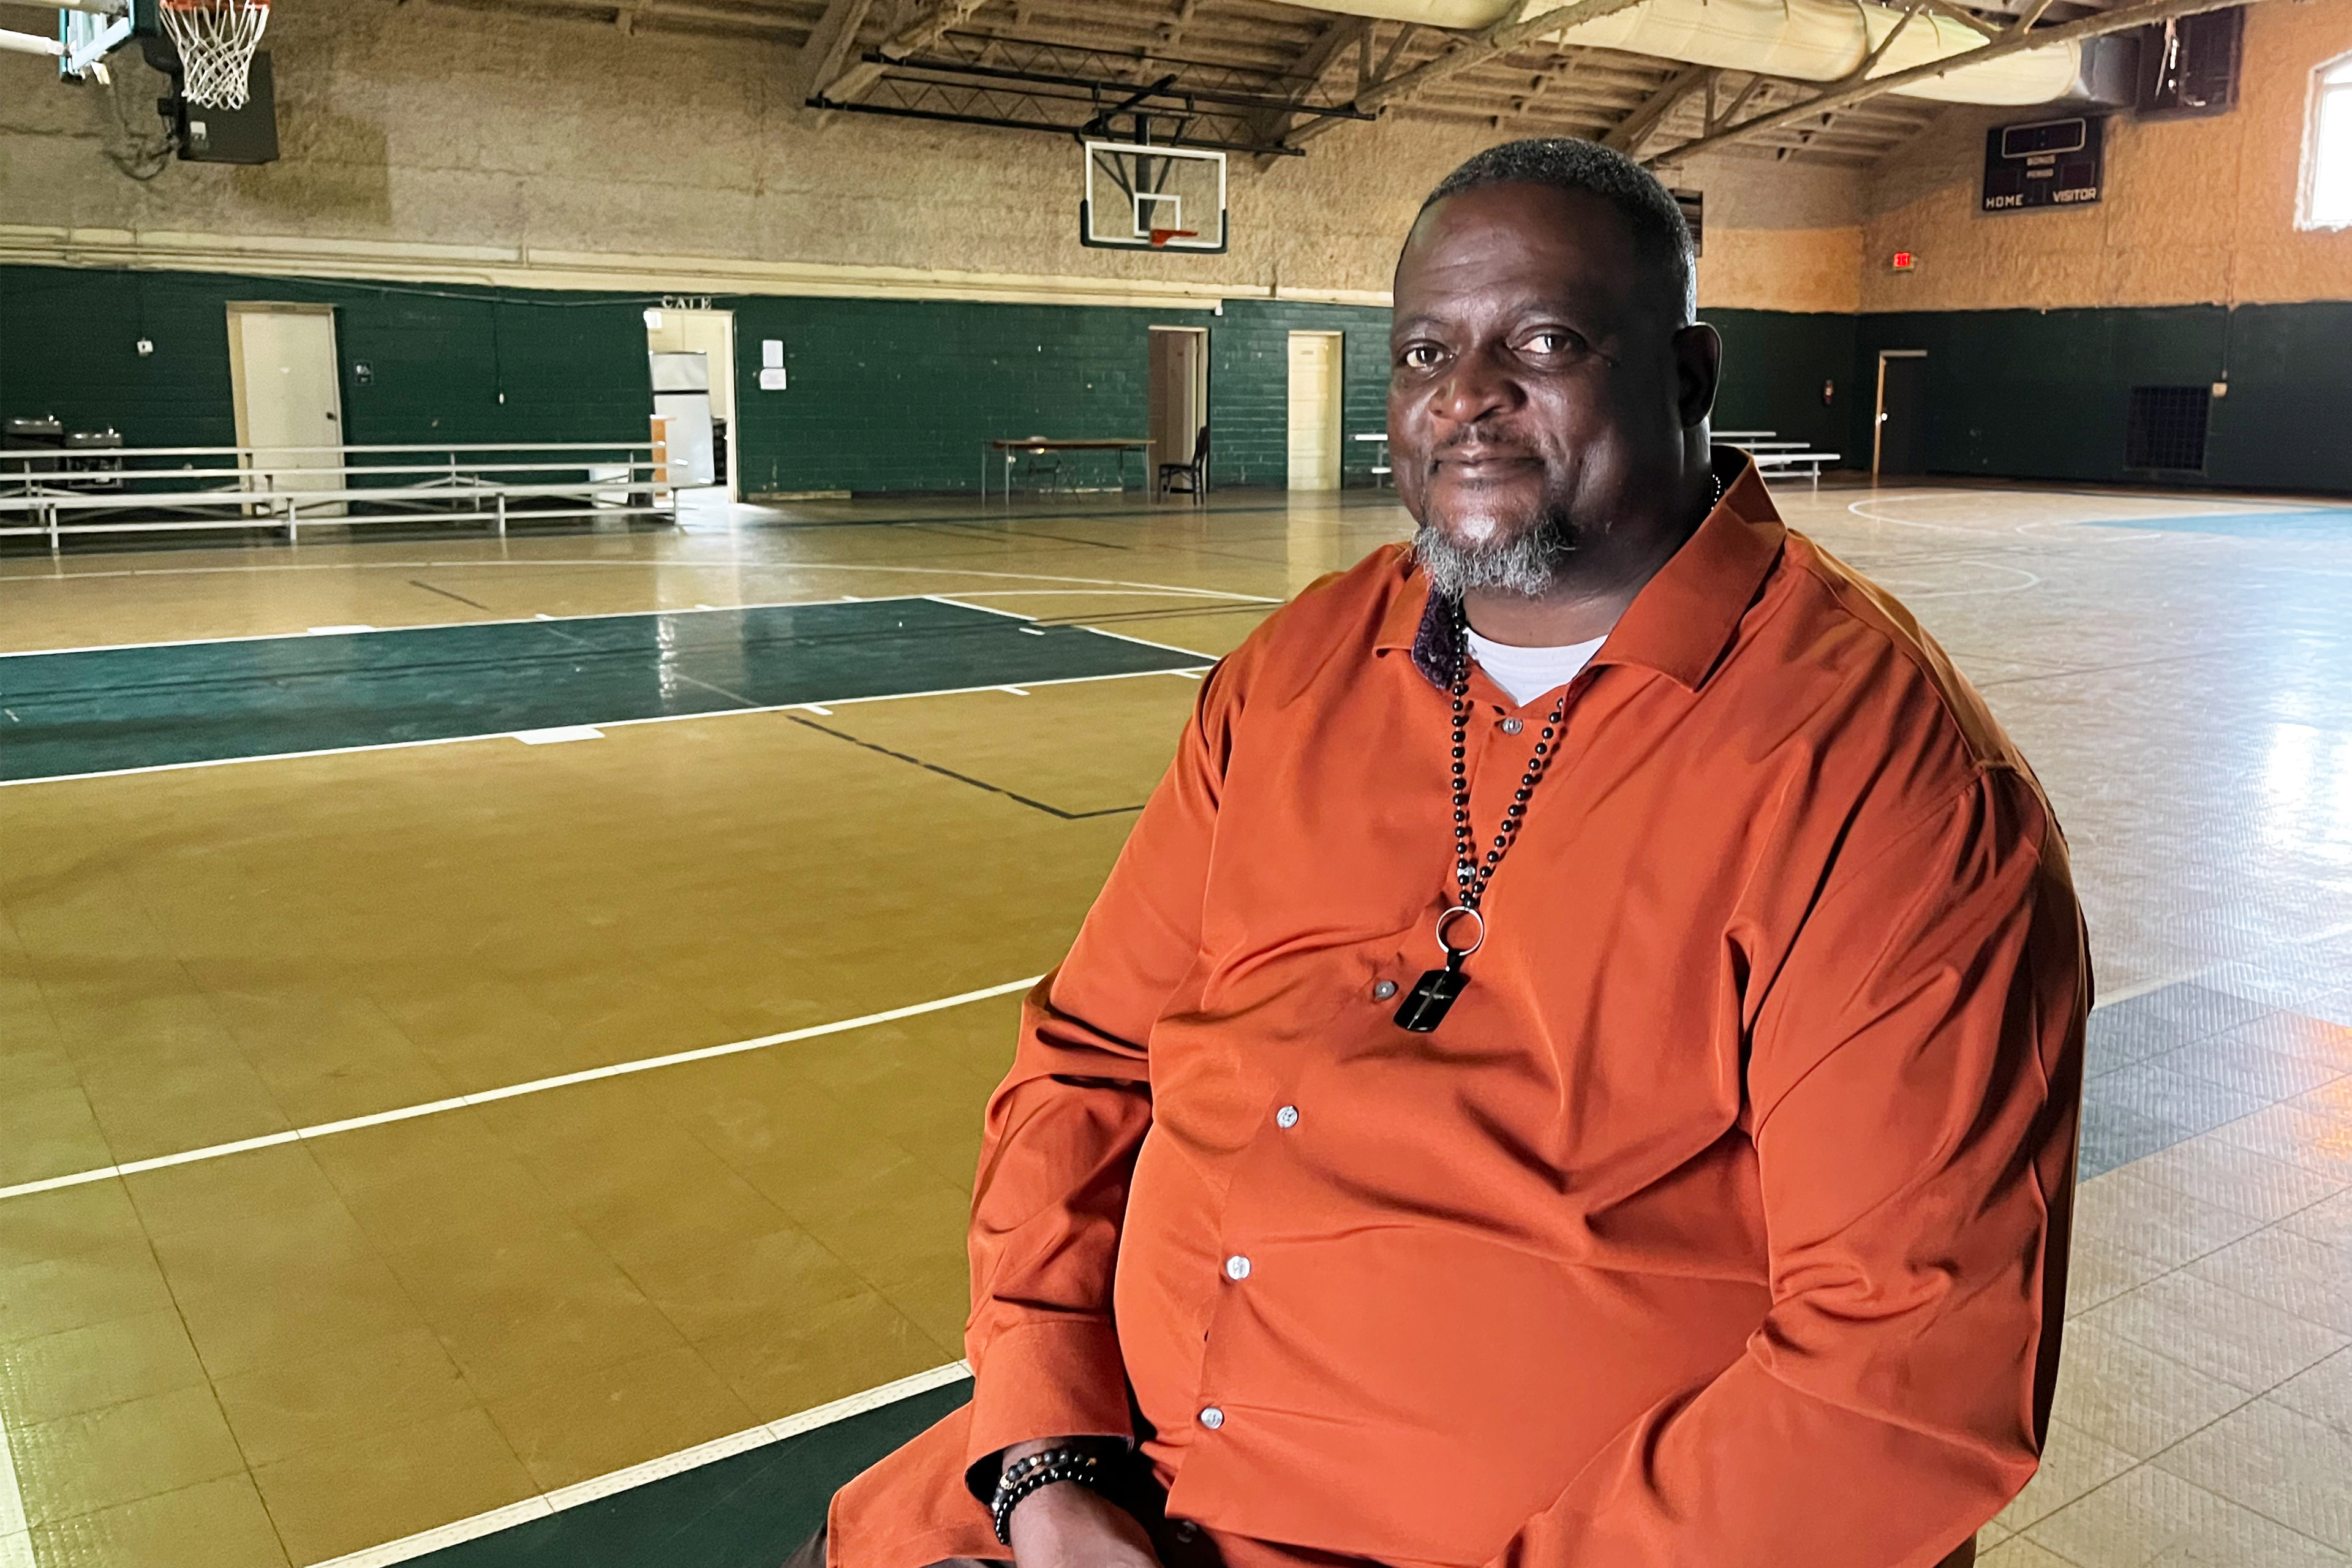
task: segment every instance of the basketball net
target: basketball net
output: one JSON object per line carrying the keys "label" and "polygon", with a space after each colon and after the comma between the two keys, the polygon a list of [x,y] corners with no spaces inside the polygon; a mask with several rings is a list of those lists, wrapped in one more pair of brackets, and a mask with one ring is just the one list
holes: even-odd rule
{"label": "basketball net", "polygon": [[247,99],[249,65],[268,20],[269,0],[160,0],[163,23],[177,48],[183,64],[183,95],[192,103],[226,110],[243,107]]}

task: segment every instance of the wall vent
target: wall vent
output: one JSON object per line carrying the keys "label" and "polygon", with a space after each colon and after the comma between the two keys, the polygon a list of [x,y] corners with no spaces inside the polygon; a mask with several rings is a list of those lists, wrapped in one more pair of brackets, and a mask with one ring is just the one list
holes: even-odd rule
{"label": "wall vent", "polygon": [[2210,385],[2141,386],[2130,388],[2125,466],[2131,468],[2193,472],[2203,472],[2210,400]]}

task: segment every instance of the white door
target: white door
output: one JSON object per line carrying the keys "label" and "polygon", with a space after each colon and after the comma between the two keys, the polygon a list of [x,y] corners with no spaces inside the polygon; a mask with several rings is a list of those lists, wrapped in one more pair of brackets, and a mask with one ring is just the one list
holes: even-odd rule
{"label": "white door", "polygon": [[[268,475],[268,487],[278,490],[344,489],[339,365],[332,307],[233,301],[227,306],[236,437],[239,446],[253,449],[244,465]],[[303,516],[341,516],[346,510],[341,502],[304,502]]]}
{"label": "white door", "polygon": [[1148,435],[1152,443],[1151,460],[1154,466],[1164,463],[1190,463],[1202,428],[1207,422],[1207,329],[1156,327],[1150,328]]}
{"label": "white door", "polygon": [[1335,490],[1339,488],[1342,343],[1340,333],[1294,331],[1288,336],[1288,489],[1292,490]]}

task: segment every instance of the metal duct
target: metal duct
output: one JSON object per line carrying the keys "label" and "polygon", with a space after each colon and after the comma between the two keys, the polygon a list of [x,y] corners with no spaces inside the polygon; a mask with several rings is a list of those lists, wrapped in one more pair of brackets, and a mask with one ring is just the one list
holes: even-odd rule
{"label": "metal duct", "polygon": [[[1797,80],[1830,81],[1853,72],[1903,18],[1904,12],[1866,0],[1643,0],[1643,4],[1549,37],[1561,45],[1599,47]],[[1982,105],[2029,105],[2073,96],[2082,91],[2085,46],[2072,42],[2021,52],[1898,89],[1902,96]],[[1292,0],[1308,8],[1462,30],[1478,30],[1547,9],[1554,0]],[[1959,21],[1923,12],[1911,20],[1871,72],[1880,77],[1964,53],[1985,43],[1984,35]]]}

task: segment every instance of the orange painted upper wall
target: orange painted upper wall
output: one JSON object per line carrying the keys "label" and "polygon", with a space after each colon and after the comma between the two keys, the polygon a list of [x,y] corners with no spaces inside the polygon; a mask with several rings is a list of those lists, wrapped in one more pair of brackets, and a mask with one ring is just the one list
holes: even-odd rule
{"label": "orange painted upper wall", "polygon": [[[1875,170],[1867,190],[1861,303],[1864,310],[2159,306],[2199,303],[2273,303],[2352,299],[2352,230],[2300,230],[2295,224],[2315,68],[2352,53],[2352,0],[2263,0],[2246,10],[2240,105],[2225,115],[2148,121],[2120,113],[2106,122],[2105,197],[2091,206],[1987,214],[1979,211],[1985,128],[2026,118],[2017,110],[1953,110]],[[1916,271],[1894,273],[1889,258],[1899,248],[1916,253]]]}

